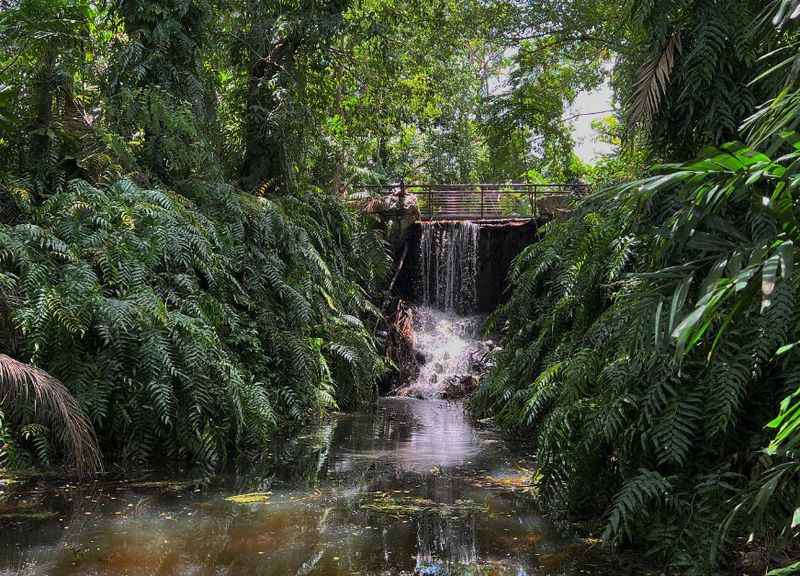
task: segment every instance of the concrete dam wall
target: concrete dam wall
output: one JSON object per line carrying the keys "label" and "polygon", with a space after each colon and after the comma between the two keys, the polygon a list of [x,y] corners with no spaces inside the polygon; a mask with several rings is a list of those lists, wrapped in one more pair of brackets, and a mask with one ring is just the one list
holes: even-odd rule
{"label": "concrete dam wall", "polygon": [[540,223],[532,220],[521,222],[415,222],[406,232],[405,242],[407,246],[406,259],[397,281],[396,288],[398,295],[407,300],[462,314],[491,312],[506,298],[507,276],[513,259],[527,246],[537,241]]}

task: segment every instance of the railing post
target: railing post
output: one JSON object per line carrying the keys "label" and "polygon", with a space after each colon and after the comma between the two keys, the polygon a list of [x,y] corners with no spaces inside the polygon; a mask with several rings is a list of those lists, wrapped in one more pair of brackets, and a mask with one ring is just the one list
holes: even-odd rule
{"label": "railing post", "polygon": [[529,207],[531,215],[535,215],[535,205],[533,196],[535,193],[535,189],[529,182],[525,184],[529,203]]}
{"label": "railing post", "polygon": [[483,186],[479,186],[480,191],[480,195],[481,211],[481,220],[485,219],[484,218],[484,190]]}

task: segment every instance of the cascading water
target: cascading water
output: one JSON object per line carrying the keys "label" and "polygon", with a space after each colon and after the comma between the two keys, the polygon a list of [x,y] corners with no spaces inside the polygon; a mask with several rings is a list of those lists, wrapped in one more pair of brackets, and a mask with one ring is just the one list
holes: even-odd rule
{"label": "cascading water", "polygon": [[420,239],[419,270],[419,291],[423,304],[446,311],[467,314],[475,310],[477,303],[478,246],[480,226],[472,222],[429,223],[421,223],[422,230]]}
{"label": "cascading water", "polygon": [[404,390],[404,394],[426,398],[447,395],[448,388],[457,389],[478,370],[485,346],[479,339],[482,318],[477,316],[460,316],[452,312],[441,311],[427,306],[419,306],[414,312],[415,347],[422,360],[415,382]]}
{"label": "cascading water", "polygon": [[438,397],[457,398],[469,393],[477,383],[477,376],[482,371],[490,344],[479,340],[482,318],[474,314],[477,303],[477,276],[479,269],[479,226],[472,222],[452,222],[448,223],[421,223],[421,231],[418,276],[418,295],[420,302],[413,312],[415,343],[419,367],[415,381],[398,392],[398,394],[427,398]]}

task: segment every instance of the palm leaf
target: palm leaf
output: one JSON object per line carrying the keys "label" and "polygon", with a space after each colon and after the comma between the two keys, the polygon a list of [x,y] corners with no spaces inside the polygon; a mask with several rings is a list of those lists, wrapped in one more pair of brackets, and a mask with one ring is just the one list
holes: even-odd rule
{"label": "palm leaf", "polygon": [[85,476],[101,470],[101,456],[93,427],[82,411],[76,400],[61,382],[45,372],[39,369],[18,361],[4,354],[0,354],[0,406],[14,407],[26,403],[32,403],[37,417],[58,427],[61,431],[61,440],[70,456],[71,462],[80,475]]}
{"label": "palm leaf", "polygon": [[629,107],[629,122],[633,125],[650,121],[658,114],[662,100],[668,89],[677,54],[681,51],[681,34],[677,30],[667,40],[661,50],[657,53],[655,58],[643,66],[640,71],[639,76],[634,86],[634,92]]}

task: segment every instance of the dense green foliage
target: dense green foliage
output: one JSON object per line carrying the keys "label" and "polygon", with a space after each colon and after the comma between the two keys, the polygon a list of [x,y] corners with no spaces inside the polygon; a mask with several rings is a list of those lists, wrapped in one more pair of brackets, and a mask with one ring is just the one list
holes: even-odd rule
{"label": "dense green foliage", "polygon": [[[642,544],[676,568],[711,574],[752,530],[756,542],[783,543],[796,536],[800,518],[800,404],[797,380],[800,273],[792,262],[800,239],[796,191],[800,183],[797,0],[544,1],[248,0],[128,0],[102,5],[84,0],[0,0],[0,360],[15,358],[16,383],[46,382],[39,367],[64,382],[58,393],[71,408],[68,389],[95,430],[106,461],[141,466],[166,459],[214,471],[242,454],[258,453],[277,427],[297,426],[308,417],[369,402],[387,364],[376,331],[389,263],[382,235],[346,204],[354,184],[394,181],[587,180],[605,187],[577,206],[571,218],[547,224],[542,241],[517,258],[510,299],[493,318],[507,339],[496,368],[483,383],[473,406],[512,431],[535,431],[543,500],[564,517],[605,515],[608,542]],[[8,407],[11,372],[0,367],[0,464],[47,463],[64,444],[31,405]],[[615,152],[588,168],[576,158],[568,111],[579,95],[611,80],[620,112],[595,124]]]}
{"label": "dense green foliage", "polygon": [[[672,333],[709,286],[746,268],[755,249],[775,239],[776,219],[748,211],[758,191],[744,190],[720,201],[708,215],[698,215],[694,188],[679,194],[653,187],[630,188],[591,198],[568,221],[549,224],[543,240],[516,261],[513,297],[499,315],[509,319],[508,336],[500,366],[480,392],[478,406],[493,413],[504,426],[535,429],[543,495],[554,508],[573,514],[609,512],[606,536],[613,541],[643,542],[675,564],[711,570],[716,559],[712,541],[732,507],[730,500],[745,493],[752,480],[771,463],[758,453],[769,443],[770,434],[762,429],[792,385],[793,371],[775,360],[775,351],[792,340],[797,320],[793,307],[797,280],[779,284],[762,314],[760,297],[736,312],[742,316],[717,343],[713,336],[684,356],[678,356]],[[775,503],[787,526],[792,519],[794,492],[787,492],[785,502]],[[760,291],[762,278],[753,264],[748,273]],[[766,525],[774,530],[783,526],[772,518]],[[718,237],[723,229],[729,243]],[[726,251],[740,251],[736,259]]]}
{"label": "dense green foliage", "polygon": [[615,71],[615,82],[619,99],[629,102],[627,118],[630,123],[645,130],[660,159],[688,160],[708,145],[717,145],[738,138],[739,126],[775,91],[769,82],[750,83],[756,76],[770,67],[771,59],[762,57],[785,43],[784,39],[766,24],[773,14],[760,0],[735,0],[721,3],[716,0],[687,1],[683,0],[654,1],[638,0],[632,3],[629,18],[631,43],[621,64]]}
{"label": "dense green foliage", "polygon": [[[800,415],[797,350],[800,277],[793,263],[798,242],[797,186],[800,181],[795,80],[782,73],[797,62],[796,35],[769,17],[755,34],[768,38],[755,46],[767,54],[773,43],[786,42],[781,63],[756,88],[779,94],[740,128],[740,115],[753,105],[746,100],[733,119],[708,106],[687,108],[672,100],[662,112],[675,118],[659,128],[656,116],[650,145],[659,157],[679,157],[701,144],[747,133],[748,144],[726,144],[706,151],[695,161],[656,168],[657,176],[599,191],[578,205],[570,219],[548,223],[542,240],[518,257],[511,276],[511,299],[494,317],[495,326],[505,330],[507,340],[497,367],[483,384],[474,404],[478,413],[491,414],[508,429],[535,431],[543,500],[565,517],[604,515],[608,542],[641,544],[672,567],[707,575],[736,560],[731,548],[753,532],[757,542],[772,544],[764,554],[765,566],[773,552],[793,543],[800,524]],[[730,68],[740,86],[752,81],[753,68]],[[693,5],[697,11],[683,17],[702,26],[708,24],[703,8]],[[696,140],[678,138],[679,130],[699,136]],[[658,129],[675,140],[659,143]],[[725,96],[701,90],[700,98]],[[696,97],[683,87],[683,98]],[[675,142],[690,144],[679,150]]]}
{"label": "dense green foliage", "polygon": [[[564,112],[580,91],[601,83],[609,51],[605,41],[581,43],[580,26],[614,12],[593,1],[564,14],[561,1],[530,5],[503,2],[254,0],[169,2],[133,0],[101,5],[84,0],[12,0],[0,3],[0,339],[0,350],[62,379],[93,424],[107,459],[138,466],[165,459],[218,468],[243,449],[261,447],[274,427],[334,408],[351,408],[371,399],[386,362],[374,333],[388,260],[380,237],[341,201],[353,183],[406,179],[451,180],[570,178],[581,174]],[[56,433],[42,426],[35,437],[23,434],[36,420],[34,412],[6,410],[0,430],[4,456],[25,463]]]}
{"label": "dense green foliage", "polygon": [[374,342],[358,316],[369,311],[368,293],[385,264],[381,244],[334,200],[312,194],[275,203],[231,190],[217,189],[204,211],[184,197],[164,191],[141,189],[126,179],[100,189],[76,179],[64,191],[22,214],[23,224],[0,226],[3,259],[2,290],[20,338],[14,341],[14,333],[3,335],[12,355],[32,360],[67,381],[93,422],[106,450],[125,462],[143,464],[156,455],[213,465],[224,461],[232,446],[259,446],[281,418],[302,419],[305,414],[353,406],[370,398],[382,365]]}
{"label": "dense green foliage", "polygon": [[[0,15],[0,38],[9,49],[0,59],[0,123],[0,350],[44,369],[64,381],[92,423],[107,461],[129,466],[168,461],[216,470],[246,449],[261,450],[273,430],[328,410],[352,408],[372,399],[385,362],[371,329],[380,313],[372,304],[389,265],[382,239],[335,194],[313,187],[305,177],[283,193],[266,199],[262,192],[273,185],[272,177],[259,183],[259,196],[237,186],[244,153],[231,147],[218,119],[230,111],[214,102],[219,80],[203,65],[221,54],[208,45],[215,7],[204,4],[157,5],[128,2],[102,12],[92,4],[68,1],[14,3]],[[37,414],[13,405],[3,413],[1,457],[20,466],[32,456],[44,464],[48,439],[60,433],[34,424]]]}

